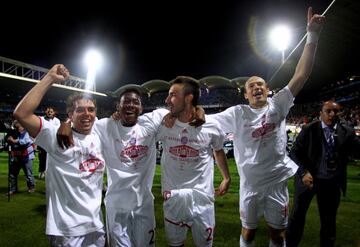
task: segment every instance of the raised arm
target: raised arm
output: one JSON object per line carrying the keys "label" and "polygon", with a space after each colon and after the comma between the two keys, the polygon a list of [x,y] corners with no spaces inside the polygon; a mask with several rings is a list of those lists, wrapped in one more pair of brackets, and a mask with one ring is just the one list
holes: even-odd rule
{"label": "raised arm", "polygon": [[33,87],[18,104],[14,112],[14,118],[18,120],[30,134],[33,138],[38,133],[40,126],[40,122],[38,117],[34,113],[34,112],[40,103],[43,97],[53,83],[65,81],[69,76],[69,72],[64,65],[60,64],[55,64],[49,71],[40,82]]}
{"label": "raised arm", "polygon": [[316,49],[319,36],[322,26],[325,17],[317,14],[313,14],[312,8],[309,6],[307,17],[307,40],[302,54],[298,63],[294,74],[288,85],[288,87],[293,95],[294,97],[300,92],[311,73],[315,56]]}

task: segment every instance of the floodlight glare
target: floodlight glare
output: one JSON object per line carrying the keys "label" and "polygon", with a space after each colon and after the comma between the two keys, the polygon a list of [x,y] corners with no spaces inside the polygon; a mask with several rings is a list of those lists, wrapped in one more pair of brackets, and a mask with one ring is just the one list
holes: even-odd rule
{"label": "floodlight glare", "polygon": [[100,67],[102,63],[102,57],[100,53],[98,51],[94,50],[91,50],[87,52],[85,56],[85,63],[88,68],[91,68],[96,69],[100,68]]}
{"label": "floodlight glare", "polygon": [[290,31],[288,27],[284,25],[280,25],[282,26],[278,26],[271,30],[270,34],[270,38],[274,46],[280,51],[286,50],[287,46],[288,47],[290,40]]}
{"label": "floodlight glare", "polygon": [[86,54],[84,58],[84,61],[87,67],[87,82],[86,89],[90,90],[88,89],[92,88],[94,92],[95,90],[96,92],[95,79],[97,70],[101,67],[102,63],[102,57],[100,53],[98,51],[94,50],[89,50]]}
{"label": "floodlight glare", "polygon": [[285,57],[285,51],[287,48],[290,42],[290,31],[288,27],[284,25],[280,25],[278,26],[277,26],[270,31],[270,39],[273,44],[282,54],[282,63],[284,63]]}

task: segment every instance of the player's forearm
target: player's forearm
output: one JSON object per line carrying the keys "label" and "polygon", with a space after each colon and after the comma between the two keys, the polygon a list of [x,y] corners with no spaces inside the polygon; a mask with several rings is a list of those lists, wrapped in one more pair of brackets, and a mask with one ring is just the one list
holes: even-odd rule
{"label": "player's forearm", "polygon": [[46,75],[40,82],[31,89],[19,103],[16,108],[14,112],[14,117],[17,119],[23,119],[28,117],[32,115],[40,103],[43,97],[48,90],[54,82],[48,77]]}
{"label": "player's forearm", "polygon": [[14,118],[18,120],[27,130],[32,137],[36,137],[40,127],[40,120],[34,113],[34,112],[40,103],[47,90],[48,90],[52,83],[49,79],[45,76],[43,80],[42,80],[30,90],[20,102],[17,106],[14,112]]}
{"label": "player's forearm", "polygon": [[55,64],[49,71],[40,82],[31,89],[20,102],[17,106],[14,112],[14,116],[28,131],[31,136],[35,137],[39,129],[40,125],[40,121],[38,117],[34,113],[35,109],[37,108],[41,101],[43,97],[53,83],[63,81],[69,77],[69,73],[65,66],[61,64]]}
{"label": "player's forearm", "polygon": [[221,174],[222,174],[223,179],[226,180],[230,181],[231,180],[230,173],[228,168],[227,159],[225,153],[223,149],[221,149],[217,151],[214,151],[214,155],[216,162]]}
{"label": "player's forearm", "polygon": [[307,15],[307,38],[305,46],[302,54],[296,68],[294,75],[290,81],[288,86],[293,96],[296,96],[302,88],[310,75],[313,65],[315,57],[316,48],[324,20],[324,16],[318,14],[314,14],[312,9],[313,8],[309,7]]}
{"label": "player's forearm", "polygon": [[289,89],[293,95],[294,96],[296,96],[300,91],[303,87],[308,79],[311,73],[315,57],[317,43],[311,43],[307,44],[306,44],[302,54],[298,63],[294,74],[288,85]]}

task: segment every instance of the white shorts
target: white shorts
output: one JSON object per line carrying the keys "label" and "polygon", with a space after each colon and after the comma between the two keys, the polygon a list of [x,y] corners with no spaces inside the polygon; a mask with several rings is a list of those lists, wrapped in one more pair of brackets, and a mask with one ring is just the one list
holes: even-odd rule
{"label": "white shorts", "polygon": [[139,208],[133,211],[130,211],[123,209],[108,207],[106,209],[107,226],[107,230],[109,242],[109,246],[113,247],[118,246],[155,246],[155,228],[156,226],[155,221],[153,200],[149,200],[146,204],[144,204]]}
{"label": "white shorts", "polygon": [[213,233],[215,226],[215,221],[214,202],[207,196],[195,190],[189,189],[181,189],[179,190],[163,191],[164,201],[163,207],[164,211],[165,229],[166,237],[169,245],[174,246],[179,246],[185,243],[188,228],[191,228],[193,239],[196,246],[212,246],[213,238]]}
{"label": "white shorts", "polygon": [[241,188],[240,191],[240,218],[242,222],[242,227],[249,229],[256,229],[260,217],[264,215],[265,220],[269,226],[275,229],[283,229],[286,227],[288,219],[288,214],[289,196],[287,186],[287,180],[272,186],[269,186],[257,191],[253,191]]}
{"label": "white shorts", "polygon": [[48,235],[49,240],[50,242],[50,246],[55,247],[76,247],[80,246],[95,247],[104,247],[105,245],[105,234],[104,230],[98,230],[100,231],[92,232],[91,233],[81,236],[62,236]]}

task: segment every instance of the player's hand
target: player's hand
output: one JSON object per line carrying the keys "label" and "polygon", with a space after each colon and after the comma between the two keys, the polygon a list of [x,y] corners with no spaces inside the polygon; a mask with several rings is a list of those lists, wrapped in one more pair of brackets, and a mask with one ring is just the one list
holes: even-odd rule
{"label": "player's hand", "polygon": [[17,141],[17,139],[16,139],[11,136],[10,135],[7,139],[7,141],[13,143],[14,145]]}
{"label": "player's hand", "polygon": [[192,121],[188,124],[191,126],[198,127],[202,125],[206,122],[205,119],[205,113],[204,109],[200,106],[196,106],[196,110],[193,114],[193,116]]}
{"label": "player's hand", "polygon": [[117,111],[113,113],[111,117],[113,120],[118,121],[122,118],[121,117],[120,112]]}
{"label": "player's hand", "polygon": [[169,113],[165,115],[162,121],[162,125],[163,125],[168,128],[172,128],[175,123],[176,119],[177,118],[170,113]]}
{"label": "player's hand", "polygon": [[57,83],[66,81],[69,77],[70,75],[68,69],[62,64],[57,64],[53,66],[45,76],[43,79],[44,80],[49,80],[53,83]]}
{"label": "player's hand", "polygon": [[215,196],[222,196],[226,194],[228,190],[230,185],[231,180],[230,178],[228,179],[223,179],[220,185],[215,191]]}
{"label": "player's hand", "polygon": [[72,131],[71,127],[71,123],[62,122],[57,132],[57,140],[58,144],[61,148],[66,149],[70,147],[74,146],[73,134]]}
{"label": "player's hand", "polygon": [[311,174],[309,173],[311,172],[306,172],[304,176],[302,177],[302,181],[305,186],[309,189],[311,190],[313,187],[313,178]]}
{"label": "player's hand", "polygon": [[325,17],[317,14],[313,14],[312,7],[310,7],[308,8],[307,21],[307,32],[311,32],[320,33],[321,30],[324,22]]}

